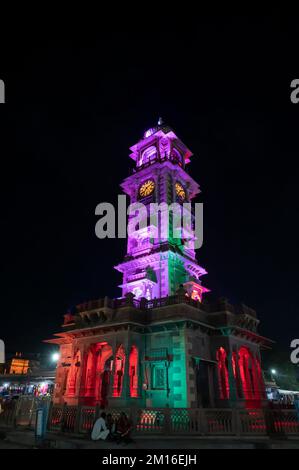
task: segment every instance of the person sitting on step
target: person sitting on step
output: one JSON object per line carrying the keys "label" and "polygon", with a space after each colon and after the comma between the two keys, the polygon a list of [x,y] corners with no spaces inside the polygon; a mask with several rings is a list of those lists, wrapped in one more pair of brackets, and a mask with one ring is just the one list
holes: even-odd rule
{"label": "person sitting on step", "polygon": [[107,436],[109,435],[110,431],[107,427],[106,422],[106,413],[102,411],[100,418],[97,419],[94,424],[91,435],[91,439],[95,441],[98,440],[106,440]]}

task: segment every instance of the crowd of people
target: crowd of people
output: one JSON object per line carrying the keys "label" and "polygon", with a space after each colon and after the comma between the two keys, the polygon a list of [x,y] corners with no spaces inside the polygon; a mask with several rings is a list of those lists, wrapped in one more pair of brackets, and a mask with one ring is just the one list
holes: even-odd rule
{"label": "crowd of people", "polygon": [[122,412],[117,420],[114,420],[111,414],[107,414],[104,412],[102,412],[100,418],[97,419],[94,424],[91,435],[91,439],[95,441],[98,440],[107,440],[115,442],[119,445],[122,441],[126,444],[133,442],[130,435],[133,428],[132,424],[130,420],[124,412]]}

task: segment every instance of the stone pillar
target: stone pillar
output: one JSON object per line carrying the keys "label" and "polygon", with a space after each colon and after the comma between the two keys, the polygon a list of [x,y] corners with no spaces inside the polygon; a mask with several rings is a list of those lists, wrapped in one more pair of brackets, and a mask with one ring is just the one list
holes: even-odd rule
{"label": "stone pillar", "polygon": [[194,383],[195,381],[196,395],[196,400],[197,408],[201,408],[202,406],[202,400],[200,387],[199,382],[199,371],[200,361],[200,357],[193,357],[193,369],[195,378]]}
{"label": "stone pillar", "polygon": [[130,383],[129,370],[130,366],[129,362],[131,345],[129,328],[128,328],[126,337],[125,341],[123,345],[125,352],[125,362],[123,379],[121,397],[125,399],[129,399],[130,397]]}
{"label": "stone pillar", "polygon": [[255,359],[252,353],[250,356],[252,373],[253,387],[253,398],[257,400],[260,400],[261,398],[260,387],[260,383],[258,375],[257,367]]}
{"label": "stone pillar", "polygon": [[246,381],[246,385],[247,389],[248,399],[250,399],[254,398],[253,391],[253,386],[249,371],[249,357],[246,355],[243,360],[244,368],[244,373]]}
{"label": "stone pillar", "polygon": [[86,381],[86,396],[89,397],[94,397],[95,393],[95,378],[96,370],[97,356],[94,348],[91,344],[90,352],[92,355],[92,364],[91,368],[88,372],[87,370]]}

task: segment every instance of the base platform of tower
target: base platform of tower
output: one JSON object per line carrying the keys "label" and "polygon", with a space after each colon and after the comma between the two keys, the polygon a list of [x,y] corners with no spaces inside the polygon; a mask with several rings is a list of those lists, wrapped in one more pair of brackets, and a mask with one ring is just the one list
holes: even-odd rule
{"label": "base platform of tower", "polygon": [[257,334],[258,321],[255,312],[244,305],[236,308],[223,299],[214,304],[196,301],[187,297],[182,288],[175,296],[149,301],[145,299],[137,302],[130,293],[123,299],[101,299],[78,306],[76,315],[66,314],[62,333],[55,334],[56,338],[48,341],[60,345],[60,358],[57,368],[56,385],[53,400],[55,404],[82,405],[98,405],[103,408],[136,406],[141,407],[172,407],[176,408],[229,407],[237,403],[241,406],[259,408],[265,399],[265,388],[261,369],[260,348],[269,346],[269,340]]}
{"label": "base platform of tower", "polygon": [[[104,298],[77,306],[76,312],[65,315],[65,321],[61,331],[48,341],[60,346],[60,358],[57,366],[56,383],[53,400],[56,405],[67,405],[98,406],[102,408],[158,408],[169,409],[230,408],[237,405],[248,408],[261,408],[265,399],[265,388],[261,366],[260,349],[270,347],[270,341],[257,333],[258,321],[255,311],[243,305],[237,308],[224,299],[213,302],[206,300],[204,296],[210,290],[203,286],[200,278],[207,273],[197,262],[195,249],[194,221],[191,217],[180,238],[174,238],[169,230],[167,240],[161,235],[165,219],[160,218],[150,231],[138,227],[128,236],[126,257],[116,268],[122,275],[122,297],[115,299]],[[170,127],[165,126],[160,119],[158,126],[148,130],[137,144],[131,147],[130,157],[136,162],[134,172],[120,185],[132,203],[142,203],[147,210],[152,203],[177,204],[185,211],[184,203],[190,203],[200,191],[199,186],[185,169],[193,155]]]}

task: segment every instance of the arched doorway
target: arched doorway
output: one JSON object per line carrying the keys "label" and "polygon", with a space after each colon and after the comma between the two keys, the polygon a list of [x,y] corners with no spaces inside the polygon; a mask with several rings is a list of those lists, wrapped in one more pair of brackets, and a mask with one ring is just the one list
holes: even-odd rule
{"label": "arched doorway", "polygon": [[96,359],[96,344],[92,345],[91,345],[86,355],[86,361],[84,379],[84,383],[82,389],[84,390],[83,394],[85,397],[89,397],[93,399],[95,398],[95,381]]}
{"label": "arched doorway", "polygon": [[130,352],[129,359],[129,374],[130,384],[129,382],[130,388],[130,396],[135,398],[138,397],[138,351],[137,346],[133,345]]}
{"label": "arched doorway", "polygon": [[224,348],[220,347],[216,352],[217,366],[218,377],[219,395],[220,399],[229,399],[229,384],[228,371],[227,358],[227,354]]}
{"label": "arched doorway", "polygon": [[241,347],[238,353],[238,362],[244,397],[247,402],[252,402],[252,405],[257,405],[261,398],[261,379],[259,375],[258,365],[252,353],[249,349],[245,347]]}
{"label": "arched doorway", "polygon": [[74,354],[73,357],[69,371],[67,375],[67,377],[66,396],[74,396],[76,393],[78,381],[79,372],[81,364],[81,353],[79,349],[77,349]]}
{"label": "arched doorway", "polygon": [[99,342],[91,345],[85,356],[85,371],[83,371],[84,379],[82,383],[82,394],[85,398],[85,403],[93,406],[96,404],[100,404],[101,408],[107,406],[108,402],[109,385],[112,367],[112,347],[106,342]]}

